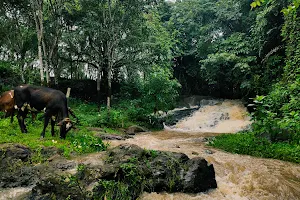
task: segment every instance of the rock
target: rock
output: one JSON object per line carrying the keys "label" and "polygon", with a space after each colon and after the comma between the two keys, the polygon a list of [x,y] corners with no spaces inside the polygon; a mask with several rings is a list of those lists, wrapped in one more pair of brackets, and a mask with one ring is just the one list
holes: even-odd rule
{"label": "rock", "polygon": [[210,188],[216,188],[217,184],[215,180],[215,172],[213,166],[214,165],[208,165],[207,161],[203,158],[198,157],[187,161],[187,165],[188,169],[185,174],[183,178],[183,190],[184,192],[195,193],[202,192],[207,190]]}
{"label": "rock", "polygon": [[206,149],[205,152],[207,154],[212,154],[214,153],[210,150]]}
{"label": "rock", "polygon": [[30,149],[25,146],[18,144],[0,144],[0,157],[2,158],[0,161],[0,188],[21,187],[32,185],[37,180],[36,176],[36,172],[34,171],[32,166],[26,162],[30,159],[31,153]]}
{"label": "rock", "polygon": [[54,173],[54,174],[49,175],[46,177],[42,178],[32,190],[32,194],[29,197],[29,199],[34,200],[38,200],[42,199],[46,200],[51,199],[63,200],[67,199],[78,200],[86,199],[86,192],[76,180],[71,178],[73,177],[69,177],[65,176],[63,177]]}
{"label": "rock", "polygon": [[[124,144],[113,149],[108,152],[108,158],[106,164],[110,167],[103,167],[105,176],[102,176],[102,179],[119,181],[128,183],[128,182],[132,181],[137,184],[130,189],[138,191],[141,186],[145,191],[152,192],[160,192],[164,191],[171,192],[185,192],[196,193],[205,191],[211,188],[215,188],[217,187],[213,165],[208,165],[207,161],[203,158],[196,157],[198,158],[189,159],[186,155],[182,153],[168,152],[145,150],[136,145]],[[104,189],[95,187],[95,193],[99,195],[102,191]],[[136,176],[137,180],[128,180],[130,176],[134,179]]]}
{"label": "rock", "polygon": [[140,126],[134,125],[132,126],[130,126],[126,131],[127,134],[132,135],[137,134],[135,133],[146,132],[150,131],[145,128]]}
{"label": "rock", "polygon": [[3,159],[7,158],[14,159],[20,159],[23,161],[27,161],[31,154],[31,153],[30,149],[22,145],[18,144],[1,144],[0,147],[0,157],[1,155]]}
{"label": "rock", "polygon": [[59,149],[56,147],[42,147],[41,151],[42,157],[43,155],[44,160],[49,159],[49,158],[54,156],[57,155],[61,155],[63,152],[63,150]]}
{"label": "rock", "polygon": [[99,133],[94,136],[101,138],[103,140],[124,140],[130,138],[132,138],[132,136],[126,135],[108,134],[101,134]]}
{"label": "rock", "polygon": [[[0,187],[4,187],[33,186],[32,192],[25,199],[37,200],[40,199],[104,199],[136,199],[144,192],[183,192],[196,193],[205,191],[209,189],[217,187],[213,165],[209,165],[205,159],[198,157],[190,159],[184,153],[167,152],[143,149],[136,145],[127,144],[123,144],[108,151],[97,158],[103,161],[90,164],[88,163],[84,164],[80,161],[72,160],[68,160],[60,156],[52,156],[49,162],[44,163],[33,166],[29,165],[20,167],[19,162],[14,173],[5,173],[0,175]],[[18,150],[10,152],[20,152],[7,154],[13,156],[22,163],[24,162],[19,158],[26,158],[26,147],[17,147]],[[3,170],[3,163],[3,159],[0,164]],[[16,147],[9,147],[5,149],[11,149]]]}

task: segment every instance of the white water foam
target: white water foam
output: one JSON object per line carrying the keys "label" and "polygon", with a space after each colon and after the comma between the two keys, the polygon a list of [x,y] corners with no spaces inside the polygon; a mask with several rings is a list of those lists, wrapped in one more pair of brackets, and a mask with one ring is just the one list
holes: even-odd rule
{"label": "white water foam", "polygon": [[164,125],[165,130],[171,131],[190,132],[201,132],[224,133],[235,133],[242,130],[247,129],[251,123],[251,119],[247,110],[241,101],[235,100],[218,100],[206,100],[205,105],[200,108],[192,114],[192,116],[183,119],[173,126],[168,126]]}

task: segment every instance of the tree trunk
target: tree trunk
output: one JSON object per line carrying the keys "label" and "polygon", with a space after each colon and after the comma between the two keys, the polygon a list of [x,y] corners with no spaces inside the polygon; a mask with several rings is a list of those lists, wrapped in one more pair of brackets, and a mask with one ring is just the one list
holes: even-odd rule
{"label": "tree trunk", "polygon": [[43,61],[42,48],[43,30],[43,0],[32,0],[31,3],[32,10],[35,23],[36,27],[37,36],[38,42],[38,55],[39,59],[40,71],[41,85],[45,84],[44,83],[44,72]]}
{"label": "tree trunk", "polygon": [[100,105],[101,95],[100,91],[101,83],[101,70],[102,72],[100,65],[97,70],[97,97],[98,109],[100,112]]}
{"label": "tree trunk", "polygon": [[48,61],[47,57],[48,58],[46,51],[46,48],[43,36],[42,39],[42,43],[44,55],[45,65],[46,80],[47,86],[49,86],[50,80],[49,71],[48,64],[47,59]]}
{"label": "tree trunk", "polygon": [[39,63],[40,67],[40,71],[41,85],[43,85],[44,81],[44,72],[43,63],[42,52],[42,48],[40,44],[40,40],[38,43],[39,43],[38,48]]}
{"label": "tree trunk", "polygon": [[112,36],[110,41],[107,42],[107,56],[108,66],[107,75],[108,79],[107,98],[107,104],[108,114],[110,114],[111,102],[111,86],[112,72],[113,58],[113,54],[114,48],[113,50],[114,37],[113,20],[111,10],[111,0],[108,0],[109,24],[111,31],[110,29],[111,36]]}
{"label": "tree trunk", "polygon": [[107,96],[107,109],[110,110],[111,104],[111,92],[112,94],[111,89],[112,91],[111,86],[112,72],[112,68],[111,61],[109,61],[108,68],[108,81]]}

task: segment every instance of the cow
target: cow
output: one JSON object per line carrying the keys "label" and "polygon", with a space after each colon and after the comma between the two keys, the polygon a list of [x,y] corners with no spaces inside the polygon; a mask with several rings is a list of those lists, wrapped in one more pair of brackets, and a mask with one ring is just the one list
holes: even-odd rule
{"label": "cow", "polygon": [[51,133],[54,137],[54,129],[55,121],[58,120],[57,126],[60,126],[60,138],[65,139],[67,133],[73,126],[73,122],[70,120],[69,115],[66,96],[61,91],[45,87],[36,86],[28,85],[22,85],[14,88],[15,107],[18,111],[17,116],[20,128],[22,133],[27,133],[26,125],[25,125],[24,121],[27,115],[28,111],[44,111],[44,127],[41,133],[41,138],[45,138],[45,131],[48,125],[50,119],[51,121]]}
{"label": "cow", "polygon": [[5,113],[5,117],[11,117],[11,123],[13,122],[14,112],[15,111],[14,106],[14,90],[9,90],[11,91],[7,91],[1,94],[0,99],[0,111],[6,112]]}
{"label": "cow", "polygon": [[[10,91],[3,92],[0,97],[0,111],[6,112],[5,117],[6,118],[10,116],[11,118],[11,123],[13,122],[14,112],[15,114],[15,109],[14,104],[15,106],[14,94],[14,90],[10,90]],[[34,121],[36,118],[36,112],[31,112],[32,118]]]}

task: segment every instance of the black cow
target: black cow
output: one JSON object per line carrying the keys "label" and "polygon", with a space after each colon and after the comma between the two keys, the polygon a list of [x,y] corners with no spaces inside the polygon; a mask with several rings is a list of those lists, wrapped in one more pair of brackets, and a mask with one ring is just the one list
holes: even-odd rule
{"label": "black cow", "polygon": [[17,117],[22,132],[25,133],[27,132],[26,126],[24,120],[26,117],[29,110],[34,111],[40,111],[44,110],[44,127],[41,133],[41,137],[45,137],[45,131],[50,119],[51,119],[51,132],[54,137],[54,129],[55,121],[58,120],[60,128],[60,137],[65,139],[67,133],[73,126],[72,122],[69,117],[68,111],[67,100],[65,94],[58,90],[53,89],[49,88],[36,86],[26,85],[22,85],[14,88],[15,100],[15,108],[18,109],[18,113]]}

